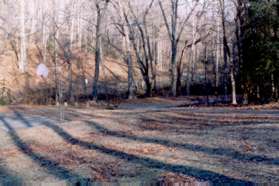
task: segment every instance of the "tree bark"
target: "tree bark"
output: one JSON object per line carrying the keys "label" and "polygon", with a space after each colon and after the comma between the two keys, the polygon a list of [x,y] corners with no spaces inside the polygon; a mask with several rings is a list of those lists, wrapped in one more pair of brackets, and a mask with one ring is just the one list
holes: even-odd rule
{"label": "tree bark", "polygon": [[234,72],[233,68],[231,68],[230,73],[231,82],[232,90],[232,103],[233,105],[237,105],[236,90],[236,84],[235,79]]}
{"label": "tree bark", "polygon": [[177,96],[177,46],[175,42],[172,43],[171,60],[171,82],[172,92],[172,96]]}
{"label": "tree bark", "polygon": [[103,10],[102,10],[100,2],[96,2],[97,15],[96,32],[95,51],[95,71],[93,83],[93,88],[92,92],[93,100],[97,101],[98,93],[98,86],[100,70],[100,65],[102,61],[102,25],[103,17],[105,14],[107,7],[109,1],[107,0],[105,3]]}
{"label": "tree bark", "polygon": [[[223,43],[225,70],[225,83],[224,81],[225,87],[225,98],[227,102],[227,78],[228,74],[230,74],[232,93],[232,104],[235,105],[237,104],[236,95],[236,89],[234,73],[234,66],[235,68],[234,62],[235,44],[233,44],[232,48],[233,52],[231,52],[228,42],[226,27],[225,12],[225,4],[224,0],[219,0],[220,6],[222,23],[223,35]],[[229,66],[228,64],[228,60],[230,64]]]}
{"label": "tree bark", "polygon": [[[120,0],[119,3],[120,7],[119,8],[121,21],[124,23],[123,28],[123,34],[122,32],[123,37],[123,41],[124,47],[123,45],[124,51],[124,60],[127,65],[128,69],[128,99],[134,99],[135,97],[135,86],[134,82],[133,65],[132,59],[131,48],[132,48],[130,38],[134,38],[130,35],[134,33],[130,33],[129,30],[129,22],[127,14],[127,8]],[[127,25],[124,24],[126,23]]]}
{"label": "tree bark", "polygon": [[22,73],[26,72],[27,58],[26,40],[25,19],[25,0],[20,0],[20,57],[19,68]]}
{"label": "tree bark", "polygon": [[216,56],[215,71],[215,87],[217,92],[216,93],[218,93],[218,91],[217,91],[219,86],[219,71],[220,55],[220,49],[219,45],[220,41],[220,24],[218,19],[217,23],[218,21],[217,26],[217,31],[216,46]]}
{"label": "tree bark", "polygon": [[231,81],[232,95],[232,103],[233,105],[237,105],[237,101],[236,88],[235,71],[235,63],[236,51],[235,53],[236,47],[237,47],[235,43],[234,43],[232,47],[232,53],[230,63],[231,63],[230,66],[230,77]]}

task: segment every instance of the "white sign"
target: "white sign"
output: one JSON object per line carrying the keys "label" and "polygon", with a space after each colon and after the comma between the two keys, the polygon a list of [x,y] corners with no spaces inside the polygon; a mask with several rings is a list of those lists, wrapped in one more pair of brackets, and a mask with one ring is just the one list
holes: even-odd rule
{"label": "white sign", "polygon": [[38,76],[45,78],[47,78],[47,77],[49,73],[49,71],[46,65],[41,63],[41,64],[38,65],[36,72]]}

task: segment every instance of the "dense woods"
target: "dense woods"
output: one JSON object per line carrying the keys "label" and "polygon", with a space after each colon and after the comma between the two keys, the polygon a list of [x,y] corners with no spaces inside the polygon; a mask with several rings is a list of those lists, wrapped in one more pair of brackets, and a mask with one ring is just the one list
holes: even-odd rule
{"label": "dense woods", "polygon": [[[156,95],[169,96],[194,95],[221,96],[223,102],[235,104],[260,103],[265,103],[277,100],[279,93],[279,41],[278,37],[279,13],[279,2],[275,0],[149,0],[142,1],[132,0],[52,0],[48,1],[38,0],[0,0],[0,82],[0,98],[2,103],[17,102],[55,103],[62,100],[72,103],[87,99],[134,98],[143,96],[148,97]],[[43,71],[47,71],[46,76],[38,76],[38,65],[43,65]]]}

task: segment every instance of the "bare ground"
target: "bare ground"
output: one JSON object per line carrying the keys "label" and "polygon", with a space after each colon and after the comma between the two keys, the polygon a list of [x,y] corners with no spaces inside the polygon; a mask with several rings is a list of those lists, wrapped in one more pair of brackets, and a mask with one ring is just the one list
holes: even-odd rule
{"label": "bare ground", "polygon": [[110,110],[98,108],[65,108],[65,121],[59,122],[59,115],[57,107],[41,107],[15,106],[0,109],[0,185],[11,184],[24,184],[51,183],[59,185],[94,182],[143,185],[154,183],[178,182],[183,183],[234,183],[243,184],[266,183],[279,183],[279,112],[278,105],[247,107],[177,107],[183,104],[183,99],[165,99],[155,98],[155,99],[138,102],[123,103],[116,110]]}

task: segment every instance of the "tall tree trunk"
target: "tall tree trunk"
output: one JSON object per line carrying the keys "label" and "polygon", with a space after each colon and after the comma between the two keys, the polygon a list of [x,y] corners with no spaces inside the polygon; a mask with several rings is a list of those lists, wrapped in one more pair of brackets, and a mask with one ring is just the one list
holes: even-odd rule
{"label": "tall tree trunk", "polygon": [[154,62],[153,60],[153,63],[150,64],[151,75],[151,79],[152,83],[151,82],[152,85],[152,89],[151,87],[152,91],[153,91],[157,92],[157,88],[156,73],[157,75],[156,68],[156,63],[157,65],[156,58]]}
{"label": "tall tree trunk", "polygon": [[181,65],[178,65],[177,70],[177,95],[180,96],[181,95],[182,87],[182,72]]}
{"label": "tall tree trunk", "polygon": [[131,50],[127,51],[126,57],[128,68],[128,98],[130,99],[134,99],[135,97],[135,89],[134,91],[135,87],[134,83],[133,70],[132,57],[130,51]]}
{"label": "tall tree trunk", "polygon": [[[155,67],[159,69],[156,69],[160,72],[164,70],[162,56],[162,42],[158,37],[157,44],[157,67]],[[161,77],[159,73],[156,77],[156,84],[158,89],[162,88],[161,87]]]}
{"label": "tall tree trunk", "polygon": [[193,21],[192,25],[193,27],[192,34],[193,42],[191,50],[192,51],[191,68],[190,77],[191,75],[191,80],[189,84],[190,87],[194,82],[195,78],[195,73],[197,58],[197,47],[196,43],[197,37],[198,28],[196,27],[198,27],[197,23],[198,19],[197,21],[197,15],[195,15]]}
{"label": "tall tree trunk", "polygon": [[236,54],[235,49],[236,51],[236,44],[234,43],[232,47],[232,53],[230,63],[231,63],[230,66],[230,77],[231,81],[232,95],[232,103],[233,105],[237,105],[236,85],[235,74],[235,63],[236,59],[235,61]]}
{"label": "tall tree trunk", "polygon": [[[128,26],[124,26],[124,35],[125,52],[125,56],[128,67],[128,98],[130,99],[134,99],[135,97],[135,86],[134,82],[133,67],[132,59],[131,48],[132,48],[130,39],[129,28]],[[125,7],[122,5],[121,11],[124,11],[125,11]],[[124,13],[125,12],[122,12],[122,15],[125,16]]]}
{"label": "tall tree trunk", "polygon": [[68,98],[71,103],[75,102],[74,101],[73,85],[73,73],[72,66],[72,62],[70,61],[68,65],[68,80],[69,84],[68,91]]}
{"label": "tall tree trunk", "polygon": [[229,71],[228,62],[228,58],[230,58],[230,49],[228,45],[227,35],[226,30],[225,10],[225,4],[224,0],[219,0],[221,13],[222,30],[223,32],[223,48],[224,66],[224,88],[225,100],[227,103],[228,99],[228,86],[227,88],[228,78]]}
{"label": "tall tree trunk", "polygon": [[75,29],[75,4],[76,3],[72,2],[71,16],[70,33],[70,42],[68,47],[67,50],[66,49],[68,60],[67,58],[68,66],[68,81],[69,85],[68,90],[68,98],[71,103],[75,102],[74,101],[73,84],[73,71],[72,57],[71,53],[74,46]]}
{"label": "tall tree trunk", "polygon": [[172,96],[177,96],[177,45],[174,41],[172,44],[171,59],[171,82],[172,92]]}
{"label": "tall tree trunk", "polygon": [[208,58],[207,43],[205,43],[204,52],[204,79],[205,77],[204,81],[205,85],[206,101],[207,105],[209,105],[209,98],[208,83],[208,77],[207,73],[208,69],[207,71]]}
{"label": "tall tree trunk", "polygon": [[43,59],[43,63],[46,64],[47,60],[47,38],[48,40],[47,29],[45,23],[45,18],[43,18],[42,27],[42,52],[43,50],[42,55]]}
{"label": "tall tree trunk", "polygon": [[102,60],[101,47],[102,47],[101,42],[102,37],[101,34],[101,27],[102,17],[100,5],[96,4],[97,10],[97,15],[96,32],[95,50],[95,71],[93,83],[93,90],[92,95],[94,100],[97,100],[98,92],[98,85],[100,69],[100,65]]}
{"label": "tall tree trunk", "polygon": [[145,90],[145,95],[146,97],[150,97],[152,94],[152,82],[151,84],[150,79],[148,73],[143,75],[145,76],[144,77],[145,87],[146,85]]}
{"label": "tall tree trunk", "polygon": [[217,31],[216,46],[216,57],[215,72],[215,87],[217,92],[215,93],[218,93],[219,81],[219,71],[220,55],[220,46],[219,48],[220,44],[219,45],[220,41],[220,24],[218,19],[217,27]]}
{"label": "tall tree trunk", "polygon": [[156,38],[153,44],[152,43],[153,49],[152,55],[154,55],[153,62],[152,64],[151,62],[151,74],[152,78],[151,76],[152,82],[152,88],[155,93],[157,93],[157,73],[158,57],[158,42]]}
{"label": "tall tree trunk", "polygon": [[57,4],[55,0],[52,0],[52,32],[53,48],[53,54],[52,54],[54,66],[54,73],[55,91],[55,99],[56,105],[60,105],[62,100],[63,95],[62,88],[62,83],[60,83],[61,79],[60,75],[62,70],[61,69],[62,67],[58,65],[58,45],[57,41],[59,40],[60,34],[59,36],[59,31],[57,28],[58,17],[56,8],[57,6]]}
{"label": "tall tree trunk", "polygon": [[54,64],[55,68],[54,66],[55,73],[54,71],[56,92],[55,96],[56,104],[59,105],[61,101],[62,97],[62,90],[60,80],[61,82],[60,77],[61,79],[60,74],[62,70],[61,69],[62,67],[58,65],[57,60],[58,62],[57,58],[58,54],[57,50],[58,46],[57,48],[57,41],[55,41],[59,39],[59,34],[54,27],[53,41],[54,47],[53,51],[54,50],[53,56]]}
{"label": "tall tree trunk", "polygon": [[78,36],[78,46],[81,50],[82,46],[82,40],[83,34],[82,31],[83,33],[82,25],[83,27],[82,22],[82,11],[80,6],[82,5],[79,5],[78,8],[78,26],[77,30]]}
{"label": "tall tree trunk", "polygon": [[[103,19],[106,13],[109,1],[110,0],[105,0],[107,1],[99,1],[95,2],[96,10],[97,8],[97,13],[96,17],[97,17],[96,29],[95,51],[95,71],[93,83],[93,88],[92,92],[93,100],[95,100],[96,102],[98,95],[98,86],[100,70],[100,65],[102,61],[102,29]],[[102,2],[104,3],[102,8],[101,6]]]}
{"label": "tall tree trunk", "polygon": [[25,0],[20,0],[20,57],[19,68],[22,73],[26,72],[27,58],[26,40],[25,19]]}
{"label": "tall tree trunk", "polygon": [[183,65],[183,61],[184,55],[188,46],[187,47],[188,42],[186,41],[184,44],[184,46],[181,52],[180,58],[179,58],[177,66],[177,89],[178,95],[181,95],[182,91],[181,93],[182,89],[182,84],[183,68],[184,68]]}
{"label": "tall tree trunk", "polygon": [[232,103],[233,105],[237,105],[236,90],[236,85],[234,71],[232,67],[230,71],[230,75],[232,90]]}

